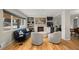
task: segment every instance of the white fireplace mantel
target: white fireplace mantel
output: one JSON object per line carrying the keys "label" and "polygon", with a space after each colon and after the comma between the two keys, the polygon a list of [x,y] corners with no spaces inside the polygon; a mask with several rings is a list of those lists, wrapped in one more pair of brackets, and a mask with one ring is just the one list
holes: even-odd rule
{"label": "white fireplace mantel", "polygon": [[34,26],[35,32],[38,32],[38,27],[44,27],[44,32],[45,30],[46,25],[39,24],[38,26],[37,24]]}

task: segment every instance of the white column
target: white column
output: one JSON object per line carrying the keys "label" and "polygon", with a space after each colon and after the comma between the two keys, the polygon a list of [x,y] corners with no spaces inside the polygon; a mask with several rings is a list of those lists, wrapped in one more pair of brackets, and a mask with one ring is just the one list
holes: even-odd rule
{"label": "white column", "polygon": [[25,19],[25,26],[27,29],[27,16]]}
{"label": "white column", "polygon": [[24,20],[24,27],[27,28],[27,24],[25,23],[27,23],[25,18]]}
{"label": "white column", "polygon": [[13,16],[11,16],[11,30],[13,30]]}
{"label": "white column", "polygon": [[34,31],[37,32],[37,26],[35,20],[36,20],[34,16]]}
{"label": "white column", "polygon": [[64,10],[62,13],[61,17],[62,21],[61,20],[62,30],[62,39],[66,40],[70,40],[70,14],[69,10]]}
{"label": "white column", "polygon": [[79,19],[78,17],[77,23],[77,27],[79,27]]}
{"label": "white column", "polygon": [[19,28],[23,28],[22,25],[23,27],[22,20],[24,19],[20,19],[21,21],[21,27]]}

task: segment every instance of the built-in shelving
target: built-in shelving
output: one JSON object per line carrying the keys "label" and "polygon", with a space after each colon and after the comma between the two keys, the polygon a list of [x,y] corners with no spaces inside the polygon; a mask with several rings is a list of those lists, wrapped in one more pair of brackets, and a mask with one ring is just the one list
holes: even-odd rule
{"label": "built-in shelving", "polygon": [[29,30],[33,31],[37,31],[36,28],[39,27],[50,27],[50,29],[52,25],[53,27],[53,17],[28,17],[27,20],[27,26],[29,29]]}
{"label": "built-in shelving", "polygon": [[53,21],[53,17],[47,17],[47,27],[50,27],[50,31],[51,33],[54,32]]}
{"label": "built-in shelving", "polygon": [[47,27],[49,27],[53,26],[53,17],[47,17]]}
{"label": "built-in shelving", "polygon": [[28,17],[27,20],[27,26],[29,29],[29,30],[33,32],[34,30],[34,17]]}

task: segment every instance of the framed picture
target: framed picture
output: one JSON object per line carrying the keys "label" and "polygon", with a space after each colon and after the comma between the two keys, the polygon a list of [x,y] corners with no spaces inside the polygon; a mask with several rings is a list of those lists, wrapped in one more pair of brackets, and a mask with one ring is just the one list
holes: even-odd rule
{"label": "framed picture", "polygon": [[46,24],[46,18],[41,18],[37,17],[39,18],[35,18],[35,23],[38,24]]}

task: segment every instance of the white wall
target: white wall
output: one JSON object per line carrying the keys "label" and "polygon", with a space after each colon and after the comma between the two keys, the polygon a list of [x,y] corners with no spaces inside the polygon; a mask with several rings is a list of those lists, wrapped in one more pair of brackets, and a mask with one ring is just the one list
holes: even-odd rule
{"label": "white wall", "polygon": [[53,23],[54,27],[57,25],[57,26],[61,25],[61,16],[60,15],[55,17],[54,17],[53,21],[54,25]]}
{"label": "white wall", "polygon": [[[44,27],[44,28],[44,32],[46,29],[45,29],[47,26],[46,27],[47,23],[47,20],[45,24],[36,24],[35,21],[36,20],[34,16],[34,28],[35,32],[39,32],[37,31],[38,29],[38,27]],[[45,16],[44,18],[46,18]]]}
{"label": "white wall", "polygon": [[0,10],[0,49],[5,47],[7,45],[12,41],[12,32],[14,31],[3,31],[3,10]]}
{"label": "white wall", "polygon": [[0,31],[2,31],[3,23],[3,11],[4,10],[0,9]]}
{"label": "white wall", "polygon": [[77,27],[79,27],[79,18],[77,21]]}
{"label": "white wall", "polygon": [[0,45],[1,47],[0,48],[4,48],[5,47],[9,44],[13,42],[12,37],[12,35],[13,31],[2,31],[4,32],[0,32]]}
{"label": "white wall", "polygon": [[[13,31],[15,30],[10,30],[4,31],[3,28],[3,12],[4,11],[0,10],[0,49],[5,47],[9,44],[13,42]],[[26,22],[25,21],[25,23],[26,23]]]}

